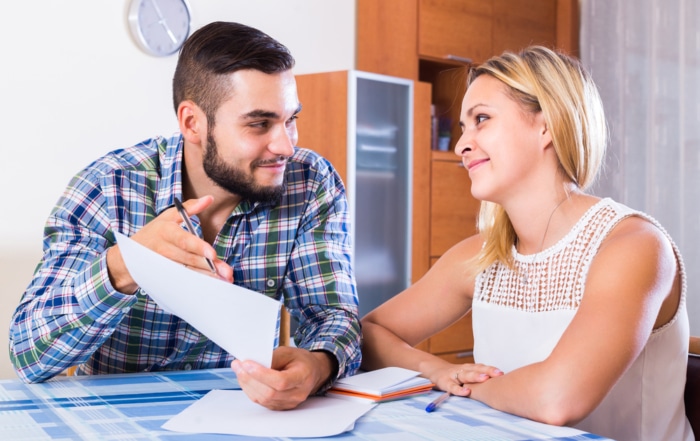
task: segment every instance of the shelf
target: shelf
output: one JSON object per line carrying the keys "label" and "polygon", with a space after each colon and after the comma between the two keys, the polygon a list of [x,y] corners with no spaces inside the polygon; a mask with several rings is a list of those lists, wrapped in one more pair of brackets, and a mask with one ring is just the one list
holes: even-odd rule
{"label": "shelf", "polygon": [[431,160],[443,161],[456,162],[461,162],[461,158],[452,151],[444,151],[432,150],[431,153]]}

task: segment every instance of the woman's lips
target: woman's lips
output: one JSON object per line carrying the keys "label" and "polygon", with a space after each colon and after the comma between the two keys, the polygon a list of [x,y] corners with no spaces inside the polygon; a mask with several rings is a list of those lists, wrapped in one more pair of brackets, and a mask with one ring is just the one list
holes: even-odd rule
{"label": "woman's lips", "polygon": [[487,158],[483,158],[485,159],[480,159],[472,161],[467,164],[467,167],[468,171],[472,171],[475,168],[488,161],[490,160]]}

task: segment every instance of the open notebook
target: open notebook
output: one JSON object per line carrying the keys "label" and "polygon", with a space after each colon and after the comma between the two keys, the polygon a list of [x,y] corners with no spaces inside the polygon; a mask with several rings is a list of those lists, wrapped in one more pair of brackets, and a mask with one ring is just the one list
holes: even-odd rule
{"label": "open notebook", "polygon": [[340,398],[356,399],[365,401],[380,402],[389,401],[429,392],[435,385],[427,379],[419,376],[420,372],[397,367],[388,367],[373,371],[365,372],[341,379],[335,382],[333,386],[328,390],[327,394]]}

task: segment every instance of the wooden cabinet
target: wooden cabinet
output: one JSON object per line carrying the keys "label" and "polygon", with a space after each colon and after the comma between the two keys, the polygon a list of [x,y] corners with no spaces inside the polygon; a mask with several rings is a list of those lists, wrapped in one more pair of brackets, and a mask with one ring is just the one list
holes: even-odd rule
{"label": "wooden cabinet", "polygon": [[[476,233],[476,225],[479,203],[470,194],[471,183],[467,172],[458,157],[452,152],[432,151],[431,156],[430,207],[430,235],[429,250],[431,267],[442,254],[458,242]],[[454,363],[473,362],[473,340],[471,311],[454,324],[418,345],[421,349],[437,355],[444,359]]]}
{"label": "wooden cabinet", "polygon": [[476,222],[480,203],[471,196],[470,191],[471,183],[467,171],[454,153],[432,151],[431,170],[430,201],[430,258],[435,260],[451,247],[463,239],[477,233]]}
{"label": "wooden cabinet", "polygon": [[[451,149],[460,135],[458,123],[461,101],[466,89],[466,76],[471,63],[479,63],[506,50],[516,51],[531,44],[539,44],[560,49],[578,57],[578,0],[357,0],[357,69],[412,79],[424,85],[429,94],[427,106],[417,123],[423,125],[428,111],[433,107],[436,115],[451,120]],[[417,279],[452,245],[475,233],[479,202],[471,198],[469,176],[453,152],[431,151],[431,143],[429,135],[421,144],[416,136],[414,173],[428,173],[427,177],[414,175],[414,180],[422,180],[427,187],[427,200],[421,199],[415,210],[427,209],[428,218],[422,217],[424,224],[414,223],[414,230],[425,226],[428,232],[422,249],[416,241],[420,238],[414,231],[413,278]],[[471,315],[467,314],[455,324],[420,344],[421,348],[453,362],[469,361],[473,342],[471,330]],[[416,103],[416,112],[420,112],[420,104]],[[417,161],[424,161],[423,168]]]}
{"label": "wooden cabinet", "polygon": [[492,1],[476,0],[418,0],[418,24],[417,47],[419,56],[447,60],[451,59],[464,60],[482,61],[492,55],[493,11]]}
{"label": "wooden cabinet", "polygon": [[[361,298],[360,313],[365,313],[388,296],[392,296],[420,278],[429,268],[429,252],[430,150],[421,147],[430,143],[430,85],[405,79],[357,71],[341,71],[299,75],[296,78],[298,94],[303,110],[297,122],[299,137],[298,145],[315,150],[330,161],[338,171],[345,184],[352,211],[357,217],[354,223],[355,265],[358,289]],[[369,286],[369,277],[364,277],[362,269],[374,264],[374,276],[389,276],[391,266],[371,260],[384,254],[375,251],[391,237],[400,235],[401,244],[406,245],[406,237],[398,230],[402,223],[410,225],[410,244],[405,251],[388,246],[381,249],[388,253],[397,273],[406,268],[406,276],[400,275],[402,288],[397,285],[376,286],[378,277],[373,277],[373,286]],[[392,148],[398,149],[397,158],[403,150],[410,152],[410,159],[402,156],[400,163],[412,167],[401,172],[393,164],[368,163],[378,158],[386,158]],[[412,91],[412,96],[395,100],[382,93],[382,89],[397,88]],[[367,178],[375,178],[374,182],[384,182],[393,176],[400,180],[390,187],[367,187]],[[408,209],[404,215],[393,206],[406,196],[406,187],[411,199],[399,205]],[[382,207],[366,208],[363,215],[361,205],[371,200],[380,200]],[[405,133],[397,119],[406,121],[405,127],[412,127],[411,133]],[[372,246],[374,253],[363,252]],[[407,259],[411,261],[404,265],[401,259]],[[411,107],[412,102],[411,114],[404,114]]]}
{"label": "wooden cabinet", "polygon": [[462,363],[473,362],[473,344],[471,312],[470,312],[454,324],[420,344],[416,346],[426,351],[436,355],[452,363]]}
{"label": "wooden cabinet", "polygon": [[578,0],[357,0],[357,69],[418,80],[418,60],[434,60],[447,62],[468,59],[474,62],[480,62],[505,50],[518,50],[528,45],[539,44],[557,48],[578,57]]}

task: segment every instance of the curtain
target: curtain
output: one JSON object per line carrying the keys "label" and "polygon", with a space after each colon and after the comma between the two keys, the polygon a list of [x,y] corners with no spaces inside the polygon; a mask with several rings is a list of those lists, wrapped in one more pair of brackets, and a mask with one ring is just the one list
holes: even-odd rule
{"label": "curtain", "polygon": [[603,173],[592,192],[600,196],[609,196],[633,208],[647,212],[661,222],[679,247],[683,256],[688,276],[688,308],[691,335],[700,335],[700,0],[581,0],[581,59],[596,81],[604,102],[610,133],[609,149]]}

